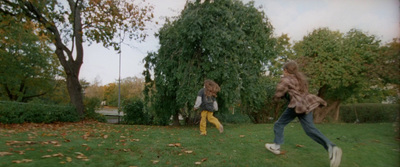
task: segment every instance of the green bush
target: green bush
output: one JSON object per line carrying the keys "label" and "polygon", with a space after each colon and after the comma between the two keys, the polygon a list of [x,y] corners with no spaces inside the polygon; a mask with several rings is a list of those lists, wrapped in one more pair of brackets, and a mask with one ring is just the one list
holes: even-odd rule
{"label": "green bush", "polygon": [[358,122],[361,123],[367,123],[388,122],[393,122],[397,120],[398,120],[399,114],[399,109],[400,105],[398,104],[390,104],[370,103],[364,103],[360,104],[356,104],[344,105],[340,107],[340,117],[341,121],[348,123]]}
{"label": "green bush", "polygon": [[90,119],[95,120],[101,122],[107,122],[107,120],[105,116],[101,114],[94,112],[101,107],[101,100],[99,98],[95,97],[91,98],[86,98],[84,99],[85,113],[85,119]]}
{"label": "green bush", "polygon": [[75,122],[80,120],[79,116],[76,110],[73,106],[55,105],[48,105],[33,103],[22,103],[16,102],[0,101],[0,122],[5,124],[18,123],[30,122],[37,123],[42,123],[65,122]]}
{"label": "green bush", "polygon": [[148,113],[144,112],[144,104],[143,100],[135,98],[136,99],[129,99],[125,101],[124,102],[123,107],[123,111],[125,114],[123,117],[123,122],[127,124],[146,125],[150,123],[150,117]]}

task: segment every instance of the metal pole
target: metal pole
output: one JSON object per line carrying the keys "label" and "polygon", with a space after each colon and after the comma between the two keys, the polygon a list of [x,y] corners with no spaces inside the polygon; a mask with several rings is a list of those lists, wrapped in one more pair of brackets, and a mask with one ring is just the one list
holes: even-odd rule
{"label": "metal pole", "polygon": [[121,88],[120,86],[121,82],[121,52],[119,55],[119,72],[118,87],[118,124],[120,123],[120,119],[121,103],[121,90],[120,92]]}
{"label": "metal pole", "polygon": [[118,125],[120,122],[121,103],[120,105],[121,102],[121,85],[120,87],[121,83],[121,62],[122,46],[121,31],[123,30],[120,30],[120,46],[119,50],[120,48],[119,53],[119,72],[118,87]]}

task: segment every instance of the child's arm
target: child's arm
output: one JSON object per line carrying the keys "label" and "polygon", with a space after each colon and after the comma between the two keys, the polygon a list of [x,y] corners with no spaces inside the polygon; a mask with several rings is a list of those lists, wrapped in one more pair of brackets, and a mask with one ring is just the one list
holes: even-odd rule
{"label": "child's arm", "polygon": [[218,111],[218,105],[216,99],[213,104],[214,110],[214,111]]}
{"label": "child's arm", "polygon": [[201,96],[197,96],[194,107],[195,110],[197,110],[200,106],[202,102],[202,97]]}
{"label": "child's arm", "polygon": [[287,92],[288,90],[288,86],[290,81],[286,78],[282,78],[278,84],[277,84],[275,93],[274,98],[275,99],[279,99],[284,96]]}

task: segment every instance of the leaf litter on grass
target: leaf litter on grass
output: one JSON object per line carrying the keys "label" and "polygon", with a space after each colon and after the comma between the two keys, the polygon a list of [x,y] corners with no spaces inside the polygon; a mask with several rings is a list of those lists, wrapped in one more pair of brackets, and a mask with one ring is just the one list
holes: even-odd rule
{"label": "leaf litter on grass", "polygon": [[[94,123],[83,123],[56,125],[51,126],[44,124],[37,125],[29,124],[26,127],[11,125],[17,129],[12,129],[0,128],[0,136],[5,139],[0,148],[0,153],[1,159],[8,158],[8,164],[0,161],[0,166],[9,166],[13,163],[29,163],[37,165],[37,163],[48,162],[53,159],[60,159],[59,163],[67,163],[72,162],[82,165],[83,161],[88,161],[90,158],[91,164],[100,165],[95,163],[100,159],[107,155],[107,160],[112,160],[117,157],[122,157],[127,161],[120,161],[123,163],[137,161],[148,166],[153,163],[152,158],[158,165],[165,164],[172,166],[185,164],[190,166],[197,162],[201,165],[205,165],[212,166],[216,164],[226,163],[228,166],[233,163],[243,165],[242,161],[237,155],[241,156],[251,150],[258,152],[265,151],[262,149],[258,150],[257,146],[266,140],[264,134],[249,133],[240,129],[241,125],[232,125],[232,127],[237,127],[238,130],[233,129],[222,136],[210,132],[209,136],[200,138],[192,138],[198,135],[195,127],[189,130],[165,127],[151,126],[136,126],[112,125],[92,122]],[[382,137],[378,138],[375,136],[361,136],[359,138],[364,140],[355,144],[360,144],[364,142],[376,144],[388,143],[389,141]],[[249,166],[260,165],[276,165],[281,159],[271,155],[266,162],[265,158],[261,158],[263,161],[254,160]],[[348,152],[351,153],[355,143],[343,138],[336,140],[344,148],[348,147]],[[294,165],[290,161],[296,162],[296,152],[289,150],[290,154],[286,156],[284,151],[282,151],[283,157],[290,156],[290,160],[285,163],[286,166]],[[303,146],[293,142],[290,144],[300,148],[314,143],[302,142]],[[352,136],[352,131],[342,131],[339,136]],[[264,127],[267,125],[245,125],[255,129]],[[160,154],[160,158],[154,158],[154,153]],[[203,146],[199,141],[204,141],[208,147]],[[219,154],[218,158],[213,157],[217,151]],[[204,157],[211,157],[206,161],[202,161]],[[344,160],[344,166],[351,164]],[[52,156],[60,153],[65,156]],[[236,150],[236,154],[227,153]],[[51,155],[51,157],[41,158],[46,155]],[[240,145],[240,143],[245,143],[246,147]],[[153,149],[147,149],[150,144]],[[378,127],[383,130],[386,126]],[[81,137],[86,136],[87,141]],[[74,152],[78,152],[83,154],[74,154]],[[37,156],[32,156],[33,151]],[[353,158],[358,158],[355,153]],[[162,136],[160,132],[166,132]],[[362,166],[362,162],[356,164]],[[174,161],[168,160],[169,158],[174,159]],[[304,139],[308,139],[305,134]],[[397,150],[395,155],[399,155]],[[394,163],[384,163],[387,165]],[[39,151],[43,154],[38,155]],[[175,157],[180,155],[182,158]],[[16,157],[12,160],[10,157]],[[390,148],[397,149],[400,147]],[[203,150],[210,150],[206,152]]]}

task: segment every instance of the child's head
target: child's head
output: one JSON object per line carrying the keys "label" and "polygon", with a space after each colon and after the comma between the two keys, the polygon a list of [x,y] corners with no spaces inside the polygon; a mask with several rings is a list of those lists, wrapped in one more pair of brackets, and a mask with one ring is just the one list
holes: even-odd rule
{"label": "child's head", "polygon": [[211,80],[206,80],[204,81],[205,91],[205,95],[208,96],[212,96],[217,97],[217,94],[220,90],[220,88],[218,84]]}
{"label": "child's head", "polygon": [[298,73],[298,68],[297,63],[293,61],[288,61],[290,62],[285,63],[283,67],[284,71],[285,70],[290,74],[294,74]]}
{"label": "child's head", "polygon": [[289,74],[291,74],[295,76],[299,83],[300,92],[307,93],[308,91],[308,85],[306,77],[298,70],[298,67],[297,63],[293,61],[288,61],[290,62],[285,63],[283,67],[284,70]]}

